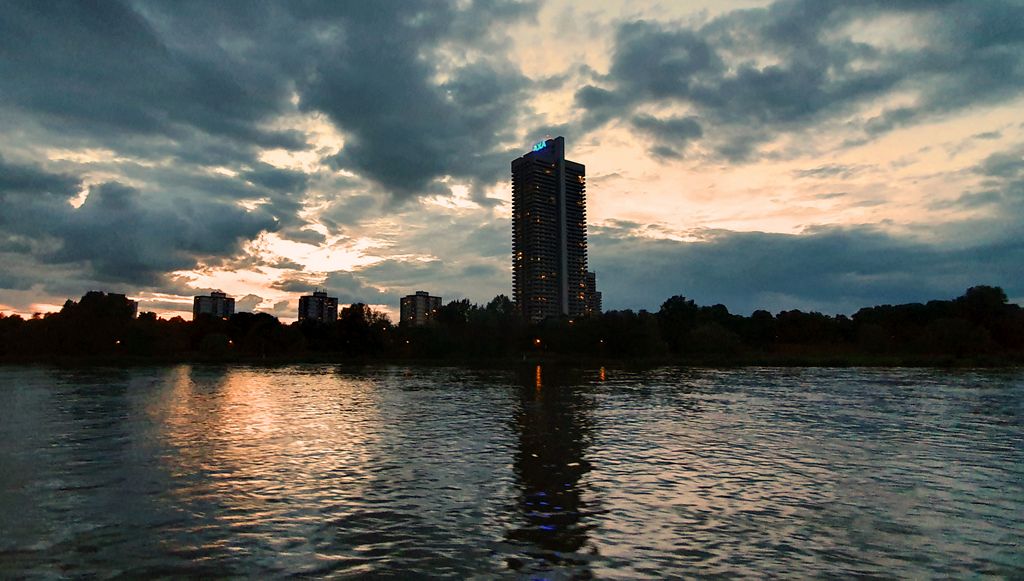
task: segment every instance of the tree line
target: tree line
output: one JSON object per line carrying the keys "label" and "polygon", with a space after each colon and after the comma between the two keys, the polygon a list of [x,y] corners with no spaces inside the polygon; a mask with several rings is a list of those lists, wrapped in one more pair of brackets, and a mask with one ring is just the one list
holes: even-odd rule
{"label": "tree line", "polygon": [[164,320],[149,312],[134,318],[132,306],[124,296],[92,291],[77,301],[68,300],[59,312],[28,318],[0,315],[0,360],[12,361],[54,358],[126,358],[215,359],[280,358],[476,359],[571,358],[746,362],[909,360],[992,358],[1018,363],[1024,360],[1024,309],[1010,302],[1000,287],[974,286],[955,299],[862,308],[851,316],[789,310],[773,314],[760,309],[748,317],[730,313],[724,305],[702,306],[680,295],[667,299],[657,312],[620,310],[582,318],[553,318],[534,325],[520,319],[512,302],[502,294],[482,306],[465,299],[452,301],[440,308],[428,326],[393,325],[387,315],[359,302],[341,310],[337,321],[329,323],[307,321],[285,324],[267,313],[237,313],[225,319],[202,315],[190,322],[178,317]]}

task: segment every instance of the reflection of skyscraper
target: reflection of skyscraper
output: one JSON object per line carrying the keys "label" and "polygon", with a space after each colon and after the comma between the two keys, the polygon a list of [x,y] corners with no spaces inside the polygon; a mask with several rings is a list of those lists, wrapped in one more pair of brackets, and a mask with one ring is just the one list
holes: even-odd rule
{"label": "reflection of skyscraper", "polygon": [[552,316],[582,316],[586,310],[587,237],[586,228],[585,166],[565,159],[564,138],[558,137],[535,144],[533,150],[512,162],[513,244],[513,299],[522,315],[529,321],[539,321]]}
{"label": "reflection of skyscraper", "polygon": [[555,568],[576,578],[589,578],[586,562],[579,554],[586,547],[588,526],[585,520],[589,508],[582,499],[581,477],[591,469],[585,455],[591,424],[589,404],[584,395],[546,369],[538,366],[523,377],[519,410],[514,424],[519,438],[513,466],[521,492],[518,506],[522,516],[520,525],[508,533],[510,541],[525,543],[524,552],[532,558],[528,562],[512,561],[509,566],[530,573],[539,573]]}

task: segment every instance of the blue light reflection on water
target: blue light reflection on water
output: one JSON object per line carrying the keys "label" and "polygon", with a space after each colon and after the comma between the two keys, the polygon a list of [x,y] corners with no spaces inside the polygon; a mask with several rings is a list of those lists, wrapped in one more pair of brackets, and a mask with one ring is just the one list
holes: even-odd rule
{"label": "blue light reflection on water", "polygon": [[166,368],[70,370],[0,367],[0,576],[362,575],[537,578],[608,577],[628,578],[710,574],[795,577],[848,575],[911,576],[1024,575],[1020,546],[1024,533],[1024,378],[1021,372],[808,369],[593,371],[482,371],[461,369],[373,368],[354,371],[328,366],[264,368],[179,366]]}

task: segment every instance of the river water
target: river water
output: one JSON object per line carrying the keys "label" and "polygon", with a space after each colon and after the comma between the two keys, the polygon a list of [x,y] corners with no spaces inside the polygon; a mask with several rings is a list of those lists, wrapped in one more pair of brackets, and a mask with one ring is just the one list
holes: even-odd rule
{"label": "river water", "polygon": [[1024,564],[1024,372],[866,369],[611,370],[569,371],[529,367],[517,371],[390,367],[355,369],[331,366],[215,367],[181,365],[172,367],[74,370],[28,367],[0,367],[0,577],[306,576],[351,577],[547,578],[810,577],[1023,577]]}

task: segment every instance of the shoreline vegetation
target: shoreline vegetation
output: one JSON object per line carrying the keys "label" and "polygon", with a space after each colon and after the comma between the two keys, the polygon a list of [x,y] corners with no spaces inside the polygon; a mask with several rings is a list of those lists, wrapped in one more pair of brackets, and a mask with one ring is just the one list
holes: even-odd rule
{"label": "shoreline vegetation", "polygon": [[699,367],[1019,367],[1024,366],[1024,309],[1009,302],[1000,287],[974,286],[955,299],[862,308],[851,317],[793,310],[774,314],[758,310],[748,317],[730,314],[724,305],[700,306],[680,295],[668,298],[657,312],[611,311],[592,317],[552,319],[533,325],[520,320],[511,301],[502,294],[483,306],[464,299],[443,305],[429,326],[394,326],[386,315],[359,303],[346,307],[334,323],[305,322],[286,324],[266,313],[238,313],[224,320],[203,315],[190,322],[177,317],[165,321],[148,312],[135,317],[125,296],[92,291],[77,302],[69,300],[59,312],[27,319],[0,314],[0,364],[105,365],[146,365],[175,363],[269,365],[312,363],[356,365],[454,365],[502,368],[541,364],[587,368],[643,368],[667,365]]}

